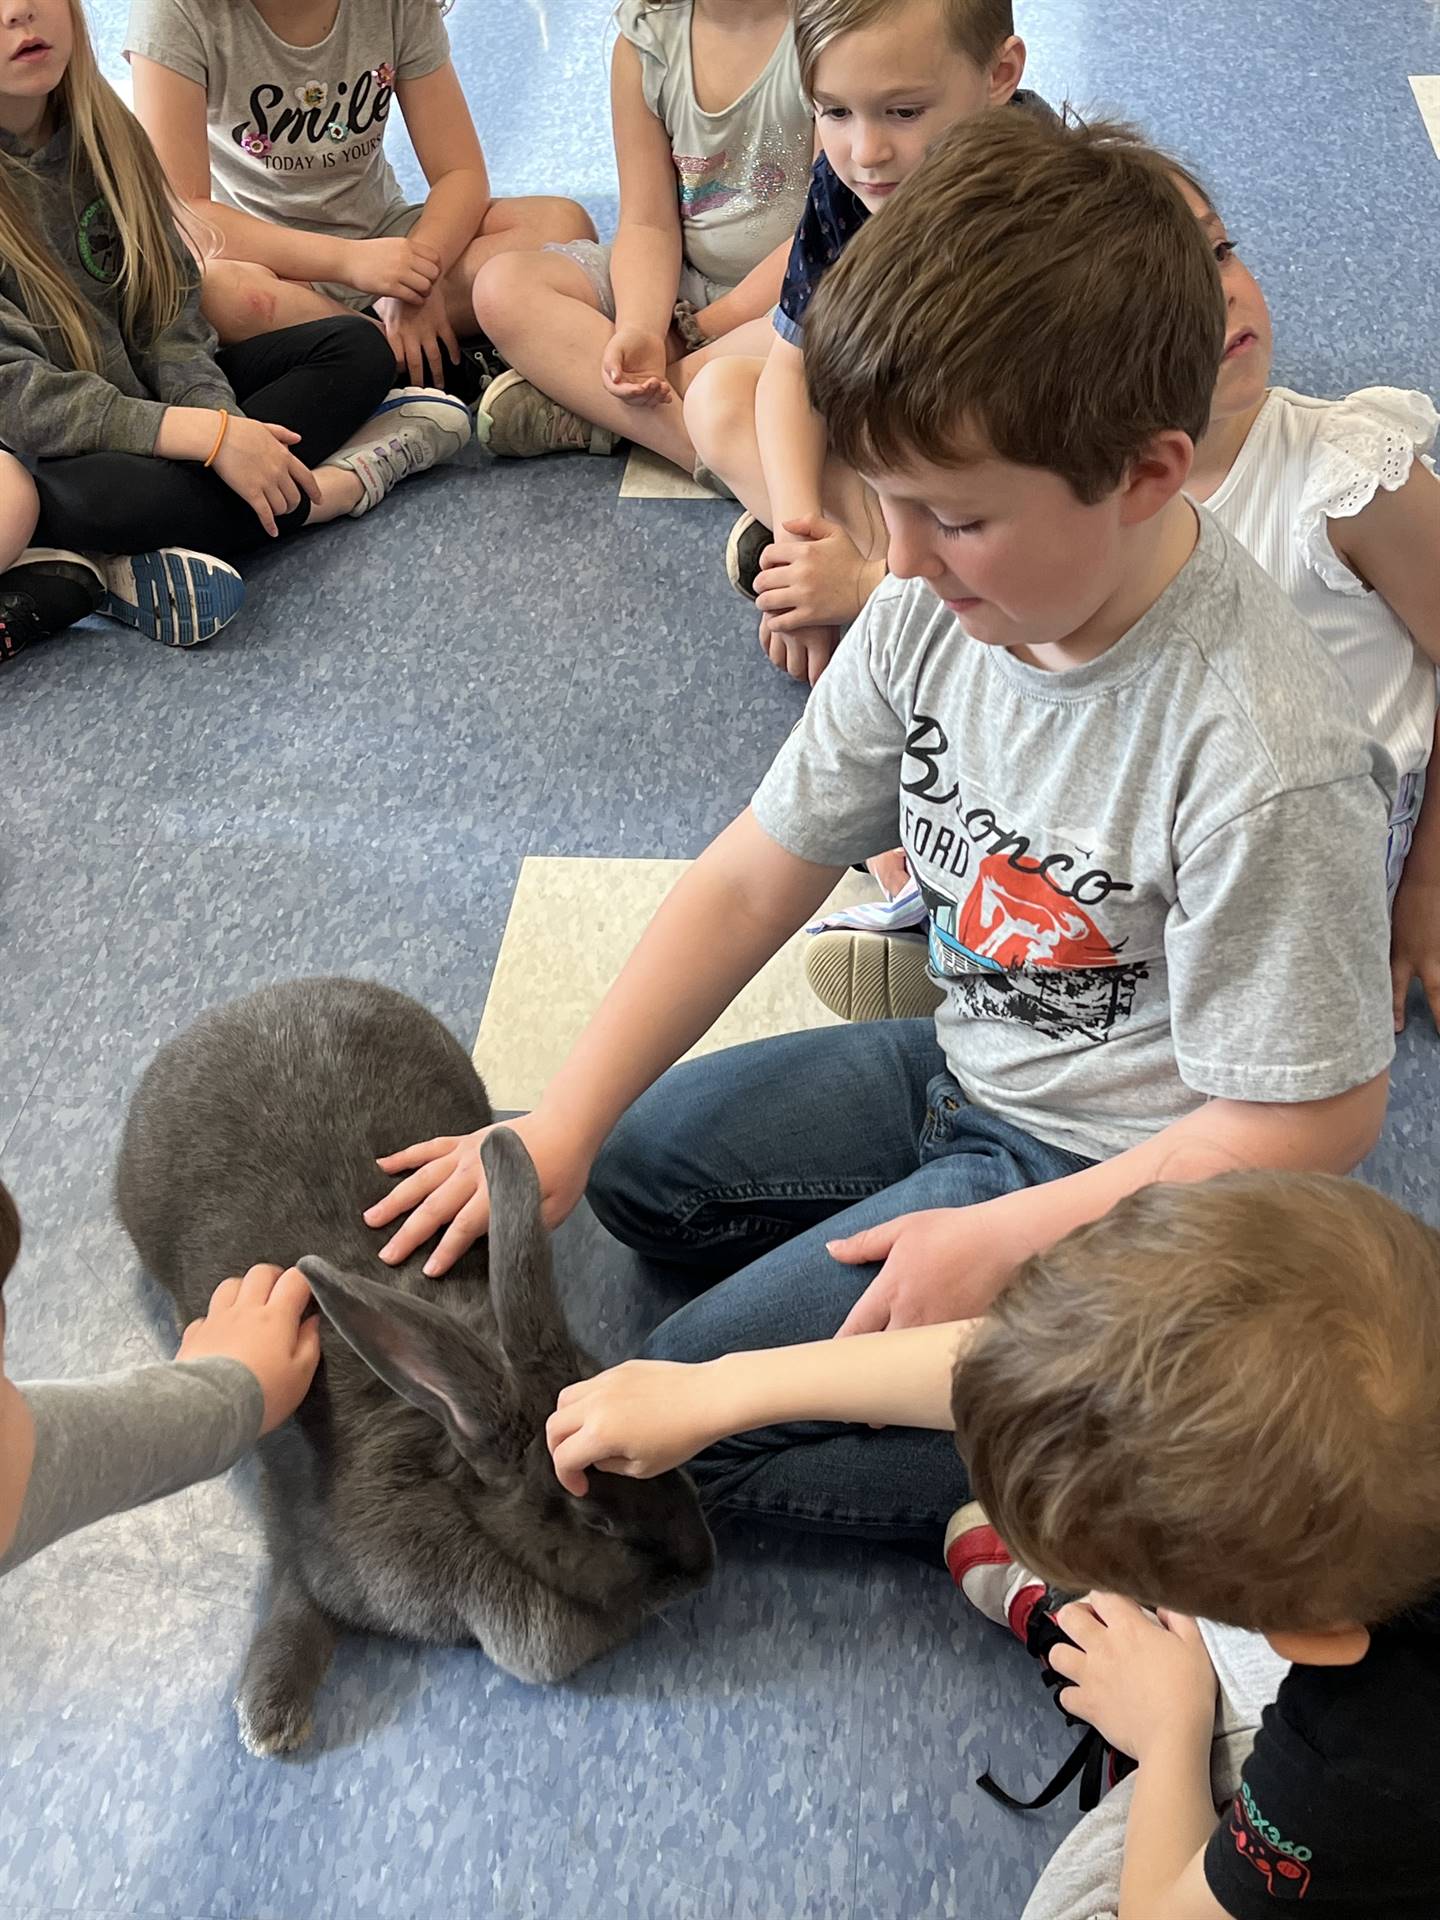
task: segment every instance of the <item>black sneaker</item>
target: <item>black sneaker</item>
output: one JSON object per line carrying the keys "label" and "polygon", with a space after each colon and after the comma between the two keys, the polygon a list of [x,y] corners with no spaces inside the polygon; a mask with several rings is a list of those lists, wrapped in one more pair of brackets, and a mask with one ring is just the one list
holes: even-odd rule
{"label": "black sneaker", "polygon": [[507,362],[484,333],[476,333],[460,341],[461,356],[458,363],[451,361],[447,352],[444,358],[446,391],[473,409],[489,385],[508,369]]}
{"label": "black sneaker", "polygon": [[14,565],[0,574],[0,662],[11,659],[25,649],[60,632],[97,610],[105,590],[101,570],[78,553],[44,548],[28,548],[19,557]]}
{"label": "black sneaker", "polygon": [[729,580],[736,591],[753,602],[756,598],[755,579],[760,569],[761,555],[774,539],[772,531],[747,511],[733,525],[727,542],[726,569]]}

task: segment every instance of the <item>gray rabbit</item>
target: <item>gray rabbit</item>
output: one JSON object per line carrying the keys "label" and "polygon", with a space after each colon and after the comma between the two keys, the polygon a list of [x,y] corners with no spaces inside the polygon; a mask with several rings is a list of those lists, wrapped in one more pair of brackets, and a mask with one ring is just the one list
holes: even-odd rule
{"label": "gray rabbit", "polygon": [[271,1602],[250,1646],[236,1702],[242,1740],[257,1755],[294,1749],[309,1736],[313,1700],[340,1629],[348,1626],[437,1643],[477,1643],[496,1664],[525,1681],[555,1682],[630,1638],[651,1614],[706,1583],[715,1551],[690,1482],[676,1472],[645,1482],[597,1473],[584,1500],[571,1497],[556,1482],[542,1432],[560,1387],[595,1370],[571,1338],[555,1296],[536,1172],[518,1136],[501,1129],[482,1150],[492,1198],[492,1231],[438,1281],[422,1274],[423,1250],[397,1269],[384,1266],[361,1212],[390,1189],[375,1157],[414,1140],[476,1130],[494,1118],[481,1081],[455,1037],[414,1001],[378,985],[331,977],[273,986],[204,1016],[152,1061],[129,1108],[115,1187],[120,1215],[145,1264],[173,1297],[182,1323],[202,1313],[217,1282],[258,1260],[301,1263],[326,1319],[317,1379],[295,1417],[261,1444],[264,1509],[273,1570]]}

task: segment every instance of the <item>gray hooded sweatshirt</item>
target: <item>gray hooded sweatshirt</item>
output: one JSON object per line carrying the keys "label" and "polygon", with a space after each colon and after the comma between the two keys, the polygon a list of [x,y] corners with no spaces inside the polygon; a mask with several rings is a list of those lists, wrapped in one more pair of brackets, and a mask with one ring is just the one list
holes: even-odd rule
{"label": "gray hooded sweatshirt", "polygon": [[173,245],[186,268],[189,285],[184,306],[174,324],[146,343],[125,340],[117,284],[122,263],[120,241],[93,175],[83,165],[72,177],[70,128],[64,125],[39,149],[29,150],[0,130],[0,163],[17,189],[33,229],[42,233],[70,281],[96,315],[101,373],[75,370],[54,327],[32,320],[11,265],[0,260],[0,440],[23,458],[42,460],[106,451],[150,455],[167,406],[182,405],[240,410],[232,389],[215,361],[216,336],[199,309],[199,274],[177,233]]}

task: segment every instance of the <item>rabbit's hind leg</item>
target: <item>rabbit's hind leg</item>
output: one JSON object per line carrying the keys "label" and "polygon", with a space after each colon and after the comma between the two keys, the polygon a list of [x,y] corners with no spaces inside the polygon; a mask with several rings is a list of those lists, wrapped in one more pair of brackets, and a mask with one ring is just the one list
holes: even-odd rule
{"label": "rabbit's hind leg", "polygon": [[294,1751],[306,1742],[312,1730],[312,1703],[329,1663],[337,1637],[336,1625],[314,1602],[292,1569],[278,1568],[269,1608],[251,1643],[235,1702],[242,1742],[251,1753],[263,1757]]}

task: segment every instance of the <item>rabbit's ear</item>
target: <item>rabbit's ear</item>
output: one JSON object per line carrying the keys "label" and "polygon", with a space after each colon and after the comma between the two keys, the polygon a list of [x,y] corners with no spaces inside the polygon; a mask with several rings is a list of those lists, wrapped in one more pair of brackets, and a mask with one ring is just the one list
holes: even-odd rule
{"label": "rabbit's ear", "polygon": [[441,1308],[352,1272],[342,1272],[317,1257],[307,1256],[298,1263],[328,1320],[373,1371],[399,1394],[444,1426],[461,1449],[490,1444],[513,1424],[512,1396],[500,1368],[465,1324]]}
{"label": "rabbit's ear", "polygon": [[542,1422],[552,1410],[557,1390],[576,1378],[584,1367],[566,1324],[555,1293],[549,1234],[543,1222],[538,1175],[520,1136],[501,1126],[486,1134],[480,1152],[490,1191],[489,1276],[492,1300],[504,1354],[514,1376],[517,1394],[526,1413]]}

